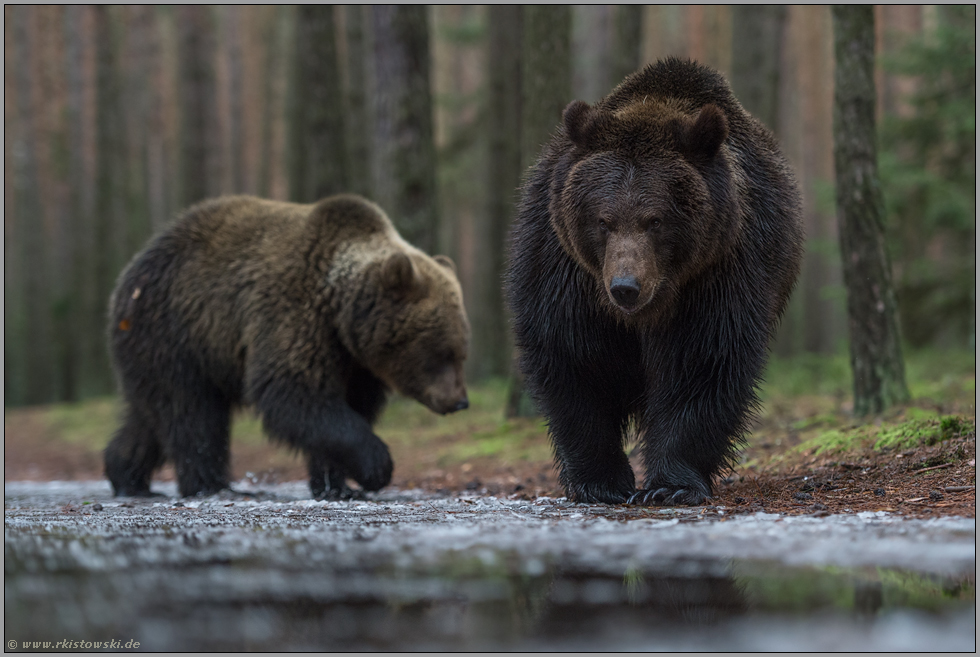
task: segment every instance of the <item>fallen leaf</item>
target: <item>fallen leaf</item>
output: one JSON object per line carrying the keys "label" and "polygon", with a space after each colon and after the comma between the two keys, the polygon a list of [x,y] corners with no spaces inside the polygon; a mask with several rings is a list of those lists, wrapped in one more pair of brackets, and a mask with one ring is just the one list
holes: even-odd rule
{"label": "fallen leaf", "polygon": [[119,322],[118,328],[123,331],[128,331],[131,327],[131,323],[128,319],[124,319]]}

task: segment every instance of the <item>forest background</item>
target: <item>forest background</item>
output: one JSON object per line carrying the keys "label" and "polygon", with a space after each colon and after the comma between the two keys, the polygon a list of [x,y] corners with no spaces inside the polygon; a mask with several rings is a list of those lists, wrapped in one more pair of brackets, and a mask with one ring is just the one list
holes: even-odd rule
{"label": "forest background", "polygon": [[[6,6],[4,10],[4,407],[84,399],[115,391],[106,346],[106,305],[117,274],[151,235],[169,225],[181,209],[202,198],[237,192],[304,202],[338,191],[354,191],[380,202],[407,238],[431,253],[447,253],[456,261],[474,331],[467,377],[477,381],[509,374],[512,348],[499,286],[506,236],[520,179],[571,99],[597,101],[636,68],[668,55],[693,58],[724,72],[744,106],[773,130],[801,180],[808,240],[802,276],[773,348],[778,358],[822,357],[846,352],[847,325],[834,204],[833,115],[834,56],[829,7],[638,6],[515,7],[447,6]],[[876,6],[879,163],[887,211],[885,221],[906,349],[975,349],[975,6]]]}

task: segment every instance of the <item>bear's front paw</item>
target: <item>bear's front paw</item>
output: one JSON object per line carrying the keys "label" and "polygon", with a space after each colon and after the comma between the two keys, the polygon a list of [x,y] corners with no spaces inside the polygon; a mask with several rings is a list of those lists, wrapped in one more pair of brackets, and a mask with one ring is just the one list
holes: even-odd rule
{"label": "bear's front paw", "polygon": [[566,495],[571,501],[579,503],[594,503],[617,504],[624,503],[632,490],[632,483],[619,485],[613,483],[599,482],[592,482],[588,483],[570,485],[566,490]]}
{"label": "bear's front paw", "polygon": [[393,468],[393,463],[387,446],[379,439],[369,448],[362,451],[359,456],[358,462],[348,468],[348,474],[366,491],[377,491],[387,485],[391,479]]}
{"label": "bear's front paw", "polygon": [[704,492],[690,488],[658,487],[659,488],[639,489],[630,496],[626,503],[635,505],[650,506],[676,506],[683,505],[694,506],[704,504],[708,497]]}
{"label": "bear's front paw", "polygon": [[327,489],[315,490],[311,490],[314,499],[318,501],[333,501],[350,500],[354,499],[359,500],[366,498],[361,490],[353,489],[344,484],[344,485]]}

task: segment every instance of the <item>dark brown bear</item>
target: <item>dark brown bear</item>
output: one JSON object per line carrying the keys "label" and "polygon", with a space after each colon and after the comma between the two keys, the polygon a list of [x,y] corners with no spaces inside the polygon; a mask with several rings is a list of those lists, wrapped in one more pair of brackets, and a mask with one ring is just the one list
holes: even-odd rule
{"label": "dark brown bear", "polygon": [[[570,499],[581,502],[699,505],[712,494],[712,477],[732,461],[758,403],[756,392],[770,340],[798,275],[803,243],[799,188],[771,133],[740,106],[722,75],[695,63],[669,58],[635,73],[593,106],[574,101],[565,110],[561,127],[530,172],[514,231],[506,286],[527,386],[549,423],[560,481]],[[646,478],[638,491],[623,445],[631,424],[640,439]]]}
{"label": "dark brown bear", "polygon": [[147,496],[152,473],[168,459],[174,462],[180,495],[209,494],[229,486],[229,414],[238,404],[255,407],[269,436],[306,454],[314,497],[345,495],[345,478],[352,478],[366,490],[378,490],[389,483],[393,464],[387,447],[371,430],[390,389],[414,398],[440,414],[468,407],[462,367],[467,353],[469,328],[453,263],[443,256],[431,258],[402,240],[379,207],[357,196],[334,196],[311,206],[238,196],[206,201],[189,209],[174,227],[154,239],[123,271],[110,302],[110,347],[125,405],[124,422],[105,451],[105,470],[117,495]]}

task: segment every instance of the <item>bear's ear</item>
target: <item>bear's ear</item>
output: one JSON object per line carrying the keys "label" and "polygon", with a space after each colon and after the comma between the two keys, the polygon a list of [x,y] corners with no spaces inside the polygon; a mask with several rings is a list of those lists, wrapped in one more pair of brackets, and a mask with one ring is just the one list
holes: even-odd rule
{"label": "bear's ear", "polygon": [[396,252],[388,257],[383,263],[381,269],[381,277],[382,283],[387,290],[400,294],[406,294],[412,289],[415,283],[416,274],[415,269],[410,257],[406,253]]}
{"label": "bear's ear", "polygon": [[696,159],[709,160],[715,156],[728,136],[728,122],[723,112],[715,104],[709,104],[702,107],[700,113],[694,121],[684,120],[678,124],[676,135],[679,147],[685,155]]}
{"label": "bear's ear", "polygon": [[563,112],[563,121],[566,134],[573,144],[584,149],[592,149],[601,147],[604,134],[608,131],[611,126],[612,117],[603,111],[594,108],[582,101],[572,101]]}
{"label": "bear's ear", "polygon": [[445,255],[436,255],[432,257],[438,264],[448,269],[455,275],[457,274],[457,270],[455,264],[451,258]]}

